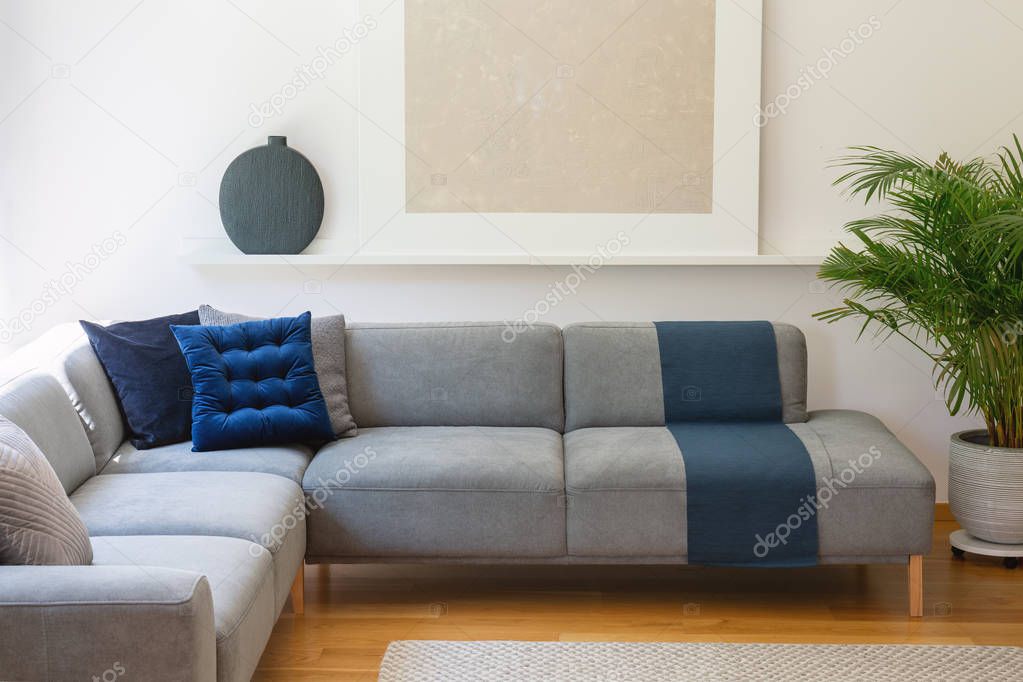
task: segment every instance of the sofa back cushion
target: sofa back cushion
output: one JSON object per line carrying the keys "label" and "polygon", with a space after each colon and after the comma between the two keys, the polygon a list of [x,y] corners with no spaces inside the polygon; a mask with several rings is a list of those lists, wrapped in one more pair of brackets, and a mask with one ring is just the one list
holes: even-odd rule
{"label": "sofa back cushion", "polygon": [[57,379],[48,374],[31,373],[12,380],[0,387],[0,414],[18,426],[38,447],[45,455],[56,474],[66,493],[71,493],[97,472],[93,452],[78,415]]}
{"label": "sofa back cushion", "polygon": [[80,418],[94,453],[97,471],[102,469],[125,439],[123,420],[112,386],[84,331],[77,322],[56,325],[34,340],[20,348],[4,360],[0,369],[0,385],[11,379],[34,370],[53,374],[63,387]]}
{"label": "sofa back cushion", "polygon": [[[564,329],[565,369],[566,431],[592,427],[647,426],[663,426],[665,422],[658,337],[654,323],[608,323],[600,322],[571,325]],[[806,422],[807,363],[805,339],[799,328],[786,324],[774,324],[777,346],[784,421],[788,423]]]}
{"label": "sofa back cushion", "polygon": [[358,427],[415,426],[520,426],[543,427],[561,431],[564,427],[563,380],[563,346],[560,328],[546,324],[514,329],[502,323],[361,324],[351,325],[345,334],[350,406]]}
{"label": "sofa back cushion", "polygon": [[126,436],[123,419],[113,387],[87,336],[78,324],[73,324],[79,336],[58,358],[50,368],[55,377],[60,381],[82,423],[94,454],[97,471],[101,470],[124,441]]}

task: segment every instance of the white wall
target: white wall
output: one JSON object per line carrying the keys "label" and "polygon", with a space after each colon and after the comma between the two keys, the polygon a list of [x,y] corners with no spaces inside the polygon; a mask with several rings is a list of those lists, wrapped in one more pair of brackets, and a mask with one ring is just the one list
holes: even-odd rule
{"label": "white wall", "polygon": [[[181,237],[222,238],[216,202],[220,177],[232,157],[280,133],[317,164],[329,198],[322,237],[345,239],[355,221],[357,47],[260,127],[250,125],[251,106],[268,100],[326,47],[386,2],[366,2],[363,9],[330,0],[282,3],[271,0],[93,0],[7,0],[0,3],[0,317],[1,355],[59,322],[81,318],[139,318],[194,308],[200,301],[263,314],[342,310],[353,320],[516,319],[530,310],[569,269],[536,267],[193,267],[176,259]],[[848,33],[875,18],[881,26],[846,56],[834,56],[829,79],[812,82],[763,133],[761,221],[764,253],[821,253],[839,237],[842,222],[863,212],[833,190],[826,164],[848,144],[875,144],[933,156],[942,148],[961,156],[990,151],[1023,128],[1023,92],[1017,70],[1023,59],[1023,6],[1012,0],[866,0],[766,0],[764,101],[772,102],[829,48],[840,49]],[[808,317],[836,300],[813,285],[813,267],[604,267],[543,318],[558,323],[597,319],[761,318],[794,322],[806,331],[810,349],[810,406],[866,409],[880,416],[931,468],[945,497],[947,435],[975,421],[949,418],[931,383],[929,366],[904,344],[854,343],[855,325],[826,326]],[[47,282],[63,279],[72,286],[59,292]],[[31,329],[17,332],[11,320],[20,317]]]}

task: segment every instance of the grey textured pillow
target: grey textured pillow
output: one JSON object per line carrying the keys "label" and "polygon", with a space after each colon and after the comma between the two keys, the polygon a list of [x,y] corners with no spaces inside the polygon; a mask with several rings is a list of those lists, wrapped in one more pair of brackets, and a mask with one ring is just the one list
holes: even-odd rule
{"label": "grey textured pillow", "polygon": [[[330,422],[337,437],[349,437],[357,435],[357,428],[349,408],[346,374],[345,345],[345,319],[343,315],[312,318],[311,326],[313,359],[321,390],[327,405]],[[223,326],[260,319],[255,317],[234,313],[226,313],[206,304],[199,306],[199,316],[201,325]]]}
{"label": "grey textured pillow", "polygon": [[90,565],[93,558],[92,547],[87,530],[77,511],[71,503],[51,465],[33,441],[17,425],[0,416],[0,565]]}

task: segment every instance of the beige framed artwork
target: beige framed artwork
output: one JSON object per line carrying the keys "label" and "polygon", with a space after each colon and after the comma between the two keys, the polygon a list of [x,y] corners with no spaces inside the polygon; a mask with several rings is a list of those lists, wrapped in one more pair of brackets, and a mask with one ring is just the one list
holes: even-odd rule
{"label": "beige framed artwork", "polygon": [[361,11],[377,20],[374,35],[360,46],[359,235],[362,256],[376,262],[583,263],[611,243],[620,263],[670,262],[673,257],[756,255],[757,231],[761,22],[762,0],[615,0],[598,4],[580,0],[364,0]]}

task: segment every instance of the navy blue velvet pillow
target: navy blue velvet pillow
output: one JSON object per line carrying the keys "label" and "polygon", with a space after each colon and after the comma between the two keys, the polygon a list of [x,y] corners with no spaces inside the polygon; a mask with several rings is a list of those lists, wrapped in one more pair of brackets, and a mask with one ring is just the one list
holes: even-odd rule
{"label": "navy blue velvet pillow", "polygon": [[106,327],[85,321],[80,322],[115,391],[131,442],[139,450],[190,440],[192,388],[190,374],[175,337],[170,329],[171,325],[199,325],[198,311],[147,320],[116,323]]}
{"label": "navy blue velvet pillow", "polygon": [[297,317],[254,321],[225,326],[172,326],[191,373],[194,390],[192,413],[193,451],[207,451],[275,444],[332,440],[334,436],[325,401],[321,392],[313,361],[310,326],[311,314],[307,312]]}

